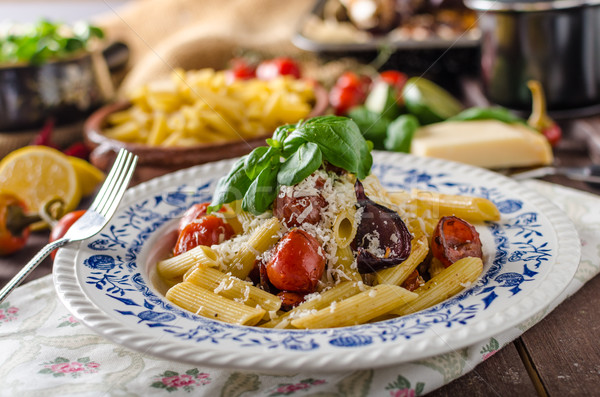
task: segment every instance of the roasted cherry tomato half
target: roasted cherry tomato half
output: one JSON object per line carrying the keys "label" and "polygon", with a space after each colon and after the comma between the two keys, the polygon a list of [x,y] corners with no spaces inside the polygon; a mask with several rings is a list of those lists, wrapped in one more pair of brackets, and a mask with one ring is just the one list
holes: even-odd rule
{"label": "roasted cherry tomato half", "polygon": [[[179,233],[190,223],[197,219],[207,215],[207,209],[210,204],[208,201],[204,203],[194,204],[188,208],[182,216],[179,223],[178,229]],[[223,206],[218,212],[225,212],[226,208]]]}
{"label": "roasted cherry tomato half", "polygon": [[269,281],[279,290],[309,293],[314,292],[325,268],[325,259],[322,253],[322,249],[318,241],[312,235],[301,229],[291,229],[279,242],[274,249],[273,255],[266,265],[266,270]]}
{"label": "roasted cherry tomato half", "polygon": [[242,58],[235,58],[230,61],[230,68],[225,71],[225,77],[227,82],[230,83],[237,80],[244,80],[251,79],[256,77],[256,70],[254,66],[249,63],[246,59]]}
{"label": "roasted cherry tomato half", "polygon": [[297,78],[301,77],[300,67],[296,61],[287,57],[279,57],[261,62],[256,69],[256,77],[262,80],[271,80],[279,76],[289,75]]}
{"label": "roasted cherry tomato half", "polygon": [[[288,227],[296,227],[306,223],[315,225],[318,224],[321,219],[321,209],[325,207],[327,204],[324,198],[319,195],[299,197],[291,197],[286,195],[282,197],[278,196],[273,205],[273,212],[274,216],[281,220]],[[310,208],[307,214],[304,212]]]}
{"label": "roasted cherry tomato half", "polygon": [[401,286],[406,289],[410,291],[414,291],[415,290],[425,283],[424,279],[421,277],[419,272],[416,268],[406,279],[402,284]]}
{"label": "roasted cherry tomato half", "polygon": [[436,258],[446,267],[463,258],[468,257],[475,257],[482,258],[482,246],[479,235],[475,228],[468,222],[455,216],[447,216],[440,219],[432,235],[432,255]]}
{"label": "roasted cherry tomato half", "polygon": [[[63,237],[69,229],[87,210],[77,210],[68,213],[61,217],[59,220],[52,228],[49,239],[49,243],[55,241]],[[53,260],[57,251],[57,249],[51,253]]]}
{"label": "roasted cherry tomato half", "polygon": [[280,291],[277,295],[280,299],[282,303],[281,310],[286,311],[286,312],[294,308],[303,302],[305,297],[305,294],[297,292],[287,291]]}
{"label": "roasted cherry tomato half", "polygon": [[0,256],[9,255],[21,249],[26,243],[30,233],[29,224],[20,225],[20,218],[23,218],[27,208],[25,203],[17,197],[9,193],[0,193]]}
{"label": "roasted cherry tomato half", "polygon": [[179,235],[175,246],[173,250],[174,255],[179,255],[199,245],[209,246],[220,243],[231,238],[235,233],[232,227],[221,218],[214,215],[206,215],[186,225]]}

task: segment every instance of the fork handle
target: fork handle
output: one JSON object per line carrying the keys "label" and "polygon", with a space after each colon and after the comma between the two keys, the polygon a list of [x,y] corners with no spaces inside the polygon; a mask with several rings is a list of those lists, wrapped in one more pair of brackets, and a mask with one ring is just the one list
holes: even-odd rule
{"label": "fork handle", "polygon": [[67,238],[62,238],[45,245],[0,291],[0,303],[2,303],[11,292],[22,283],[33,270],[53,251],[69,242]]}

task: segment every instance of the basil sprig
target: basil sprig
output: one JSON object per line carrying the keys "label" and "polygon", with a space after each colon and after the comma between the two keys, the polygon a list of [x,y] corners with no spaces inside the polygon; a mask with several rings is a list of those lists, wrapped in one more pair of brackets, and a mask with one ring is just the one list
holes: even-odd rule
{"label": "basil sprig", "polygon": [[256,214],[264,213],[275,200],[281,185],[293,186],[313,173],[326,161],[333,165],[356,175],[359,179],[363,179],[369,174],[373,160],[370,152],[372,147],[363,137],[356,123],[349,118],[336,116],[319,116],[294,125],[286,125],[279,127],[267,142],[268,146],[257,147],[251,152],[237,161],[227,175],[219,180],[211,204],[208,208],[208,212],[217,211],[223,204],[242,199],[243,210]]}

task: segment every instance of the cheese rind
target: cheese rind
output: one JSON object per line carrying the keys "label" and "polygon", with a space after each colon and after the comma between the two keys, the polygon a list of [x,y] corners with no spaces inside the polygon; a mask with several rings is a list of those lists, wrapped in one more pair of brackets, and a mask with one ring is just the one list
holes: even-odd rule
{"label": "cheese rind", "polygon": [[517,124],[509,124],[494,120],[478,120],[476,121],[450,121],[433,124],[422,127],[416,132],[411,145],[411,153],[420,156],[433,157],[460,162],[487,168],[498,168],[519,167],[539,165],[547,165],[553,163],[553,155],[551,147],[543,135],[523,125]]}

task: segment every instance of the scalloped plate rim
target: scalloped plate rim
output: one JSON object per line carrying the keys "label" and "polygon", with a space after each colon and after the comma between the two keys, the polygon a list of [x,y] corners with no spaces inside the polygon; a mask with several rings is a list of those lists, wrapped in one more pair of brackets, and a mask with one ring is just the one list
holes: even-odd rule
{"label": "scalloped plate rim", "polygon": [[[255,352],[225,351],[217,346],[212,350],[196,344],[173,340],[156,345],[156,335],[146,330],[126,328],[123,323],[116,320],[89,299],[83,291],[74,266],[82,243],[61,249],[56,257],[53,276],[59,298],[72,314],[93,330],[112,341],[138,351],[174,361],[228,368],[258,370],[276,373],[304,370],[315,370],[329,372],[387,366],[425,358],[468,346],[493,336],[534,316],[548,306],[568,284],[574,276],[580,258],[580,245],[577,233],[572,223],[564,213],[548,200],[526,189],[514,180],[487,170],[449,161],[383,152],[374,152],[375,164],[387,164],[410,161],[412,166],[450,167],[453,171],[482,176],[516,191],[548,218],[559,242],[553,269],[561,259],[557,273],[548,272],[541,281],[544,285],[554,287],[551,292],[538,290],[531,291],[509,308],[500,311],[486,320],[460,328],[455,328],[436,338],[430,340],[379,346],[375,349],[357,348],[336,354],[329,351],[286,351],[264,357],[257,357]],[[136,201],[135,193],[156,189],[161,186],[203,172],[209,174],[211,170],[228,169],[235,159],[205,164],[163,176],[129,189],[121,205]],[[272,330],[278,332],[302,333],[302,330]],[[360,326],[347,328],[354,331]]]}

